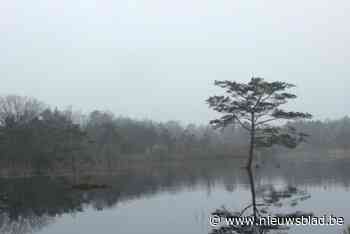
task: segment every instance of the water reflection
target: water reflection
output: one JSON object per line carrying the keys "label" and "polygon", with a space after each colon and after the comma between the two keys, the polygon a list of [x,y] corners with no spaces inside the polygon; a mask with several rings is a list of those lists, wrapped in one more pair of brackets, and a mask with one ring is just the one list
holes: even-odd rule
{"label": "water reflection", "polygon": [[[313,214],[300,211],[296,211],[293,213],[277,214],[273,212],[273,208],[277,207],[281,208],[288,200],[291,206],[296,206],[299,201],[303,201],[312,197],[304,191],[300,190],[295,187],[288,185],[281,189],[276,189],[274,185],[263,186],[257,191],[255,186],[253,172],[250,168],[247,171],[250,185],[251,197],[251,203],[239,211],[230,212],[230,211],[224,208],[215,211],[212,215],[224,219],[229,217],[239,221],[230,224],[224,223],[218,228],[212,230],[211,234],[262,234],[274,231],[279,231],[288,229],[290,228],[277,221],[276,225],[268,220],[279,218],[280,222],[283,218],[296,217],[303,217],[313,216]],[[242,223],[240,221],[247,221]]]}
{"label": "water reflection", "polygon": [[[228,191],[234,193],[244,190],[250,190],[251,203],[243,207],[239,212],[246,216],[277,215],[286,215],[284,207],[295,208],[299,202],[310,198],[311,194],[306,193],[304,189],[316,187],[326,189],[336,186],[348,188],[350,175],[349,164],[345,161],[336,161],[325,164],[308,163],[281,165],[281,168],[272,170],[268,167],[262,167],[252,172],[248,173],[240,168],[241,163],[234,160],[222,162],[210,161],[199,163],[195,162],[167,165],[156,165],[151,168],[134,168],[115,175],[82,175],[79,181],[101,184],[109,184],[111,188],[86,191],[72,190],[72,179],[68,177],[56,178],[40,177],[30,178],[0,179],[0,233],[7,234],[18,234],[35,233],[47,226],[54,223],[64,214],[78,214],[86,211],[87,206],[97,210],[101,210],[113,208],[118,209],[117,205],[128,201],[153,197],[164,192],[178,195],[185,189],[205,188],[209,196],[215,197],[217,192],[217,186],[223,186]],[[182,197],[178,202],[185,202]],[[266,226],[263,231],[269,231]],[[146,229],[144,233],[149,233]]]}

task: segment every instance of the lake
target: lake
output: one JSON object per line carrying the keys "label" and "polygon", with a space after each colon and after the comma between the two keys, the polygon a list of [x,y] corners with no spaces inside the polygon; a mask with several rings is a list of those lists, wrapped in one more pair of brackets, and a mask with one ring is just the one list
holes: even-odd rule
{"label": "lake", "polygon": [[[252,190],[251,181],[247,171],[241,168],[243,162],[236,160],[214,161],[207,160],[155,165],[154,167],[128,170],[121,173],[80,175],[80,180],[87,183],[107,184],[109,188],[82,191],[71,189],[72,179],[68,177],[50,178],[42,177],[0,179],[0,232],[5,234],[10,233],[23,234],[27,233],[44,234],[94,234],[98,233],[111,234],[162,234],[166,233],[173,234],[185,233],[192,234],[210,233],[214,229],[209,224],[209,217],[212,212],[223,207],[230,211],[240,211],[252,202]],[[273,201],[268,208],[274,213],[291,213],[295,211],[312,212],[315,216],[332,215],[345,218],[345,226],[293,226],[288,230],[270,232],[273,233],[313,233],[317,234],[342,233],[350,223],[350,198],[349,194],[350,174],[350,162],[345,159],[319,162],[308,162],[288,161],[261,165],[255,169],[252,176],[256,200],[268,201],[267,196],[276,195],[279,189],[288,188],[292,191],[298,191],[299,200],[293,198],[294,194]]]}

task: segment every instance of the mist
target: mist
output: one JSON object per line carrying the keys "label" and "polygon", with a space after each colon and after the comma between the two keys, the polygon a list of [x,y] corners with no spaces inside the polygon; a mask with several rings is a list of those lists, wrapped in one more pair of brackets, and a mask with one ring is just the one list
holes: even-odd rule
{"label": "mist", "polygon": [[35,1],[28,2],[18,1],[3,2],[0,11],[0,60],[1,94],[16,94],[35,97],[51,105],[61,107],[72,106],[87,112],[97,109],[110,110],[116,114],[141,119],[152,119],[158,121],[179,120],[185,123],[207,123],[215,114],[206,107],[205,100],[208,95],[217,91],[213,85],[214,79],[247,81],[253,76],[263,77],[267,80],[282,80],[298,85],[295,91],[300,98],[297,103],[291,104],[296,110],[312,112],[316,119],[339,118],[348,114],[345,107],[350,97],[346,89],[350,85],[348,77],[350,73],[349,58],[350,46],[348,45],[350,30],[347,24],[350,20],[348,1],[296,1],[290,2],[270,1],[262,3],[258,1],[186,1],[166,2],[158,0],[110,1],[64,1],[59,2]]}

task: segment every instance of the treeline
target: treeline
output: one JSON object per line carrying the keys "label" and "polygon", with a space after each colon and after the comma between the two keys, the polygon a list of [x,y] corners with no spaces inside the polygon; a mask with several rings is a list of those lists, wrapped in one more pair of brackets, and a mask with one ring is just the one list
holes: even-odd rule
{"label": "treeline", "polygon": [[[198,125],[190,124],[185,126],[175,121],[171,121],[163,123],[146,120],[138,120],[122,117],[116,117],[110,112],[97,110],[87,114],[74,111],[70,108],[63,110],[51,107],[33,98],[11,95],[0,97],[0,151],[1,173],[6,175],[10,171],[19,171],[24,173],[44,173],[57,170],[69,173],[81,170],[99,169],[103,170],[108,169],[113,170],[120,169],[136,161],[162,161],[200,159],[211,159],[235,157],[246,157],[248,137],[246,131],[238,127],[230,127],[223,130],[215,130],[208,125]],[[350,135],[350,119],[346,117],[341,120],[296,122],[292,124],[297,128],[309,134],[308,143],[303,145],[304,148],[319,148],[330,147],[347,149],[350,145],[348,140]]]}
{"label": "treeline", "polygon": [[184,126],[175,121],[161,123],[148,120],[138,120],[122,117],[117,117],[107,111],[93,111],[86,115],[71,109],[61,110],[49,106],[33,98],[11,95],[0,97],[0,148],[1,172],[6,175],[6,170],[12,170],[33,171],[39,173],[55,170],[73,172],[92,165],[96,168],[107,168],[111,170],[136,160],[177,160],[205,158],[214,158],[235,155],[243,154],[245,142],[241,136],[240,129],[227,129],[223,131],[214,130],[209,126],[199,126],[192,124]]}
{"label": "treeline", "polygon": [[328,148],[334,148],[348,150],[350,147],[350,118],[347,116],[336,120],[315,121],[297,122],[291,124],[309,135],[308,139],[306,143],[301,146],[304,148],[311,148],[309,147],[321,149]]}

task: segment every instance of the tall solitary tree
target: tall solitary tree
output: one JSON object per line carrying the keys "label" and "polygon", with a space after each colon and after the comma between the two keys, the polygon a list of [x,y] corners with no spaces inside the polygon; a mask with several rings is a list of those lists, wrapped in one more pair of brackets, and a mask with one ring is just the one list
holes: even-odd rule
{"label": "tall solitary tree", "polygon": [[291,93],[285,92],[285,90],[296,86],[292,84],[278,81],[272,82],[267,82],[262,78],[254,77],[247,83],[240,83],[232,81],[215,81],[215,85],[224,89],[226,94],[221,96],[212,96],[207,99],[208,106],[223,115],[219,118],[209,122],[216,128],[222,128],[232,124],[239,124],[241,127],[249,132],[250,136],[249,159],[246,167],[251,169],[253,157],[255,147],[270,147],[276,144],[285,146],[291,148],[295,147],[304,140],[307,135],[296,131],[296,129],[287,125],[283,125],[279,124],[278,126],[271,125],[271,122],[281,120],[295,120],[312,118],[311,114],[307,113],[288,111],[281,109],[280,106],[287,103],[291,99],[295,99],[297,96]]}

